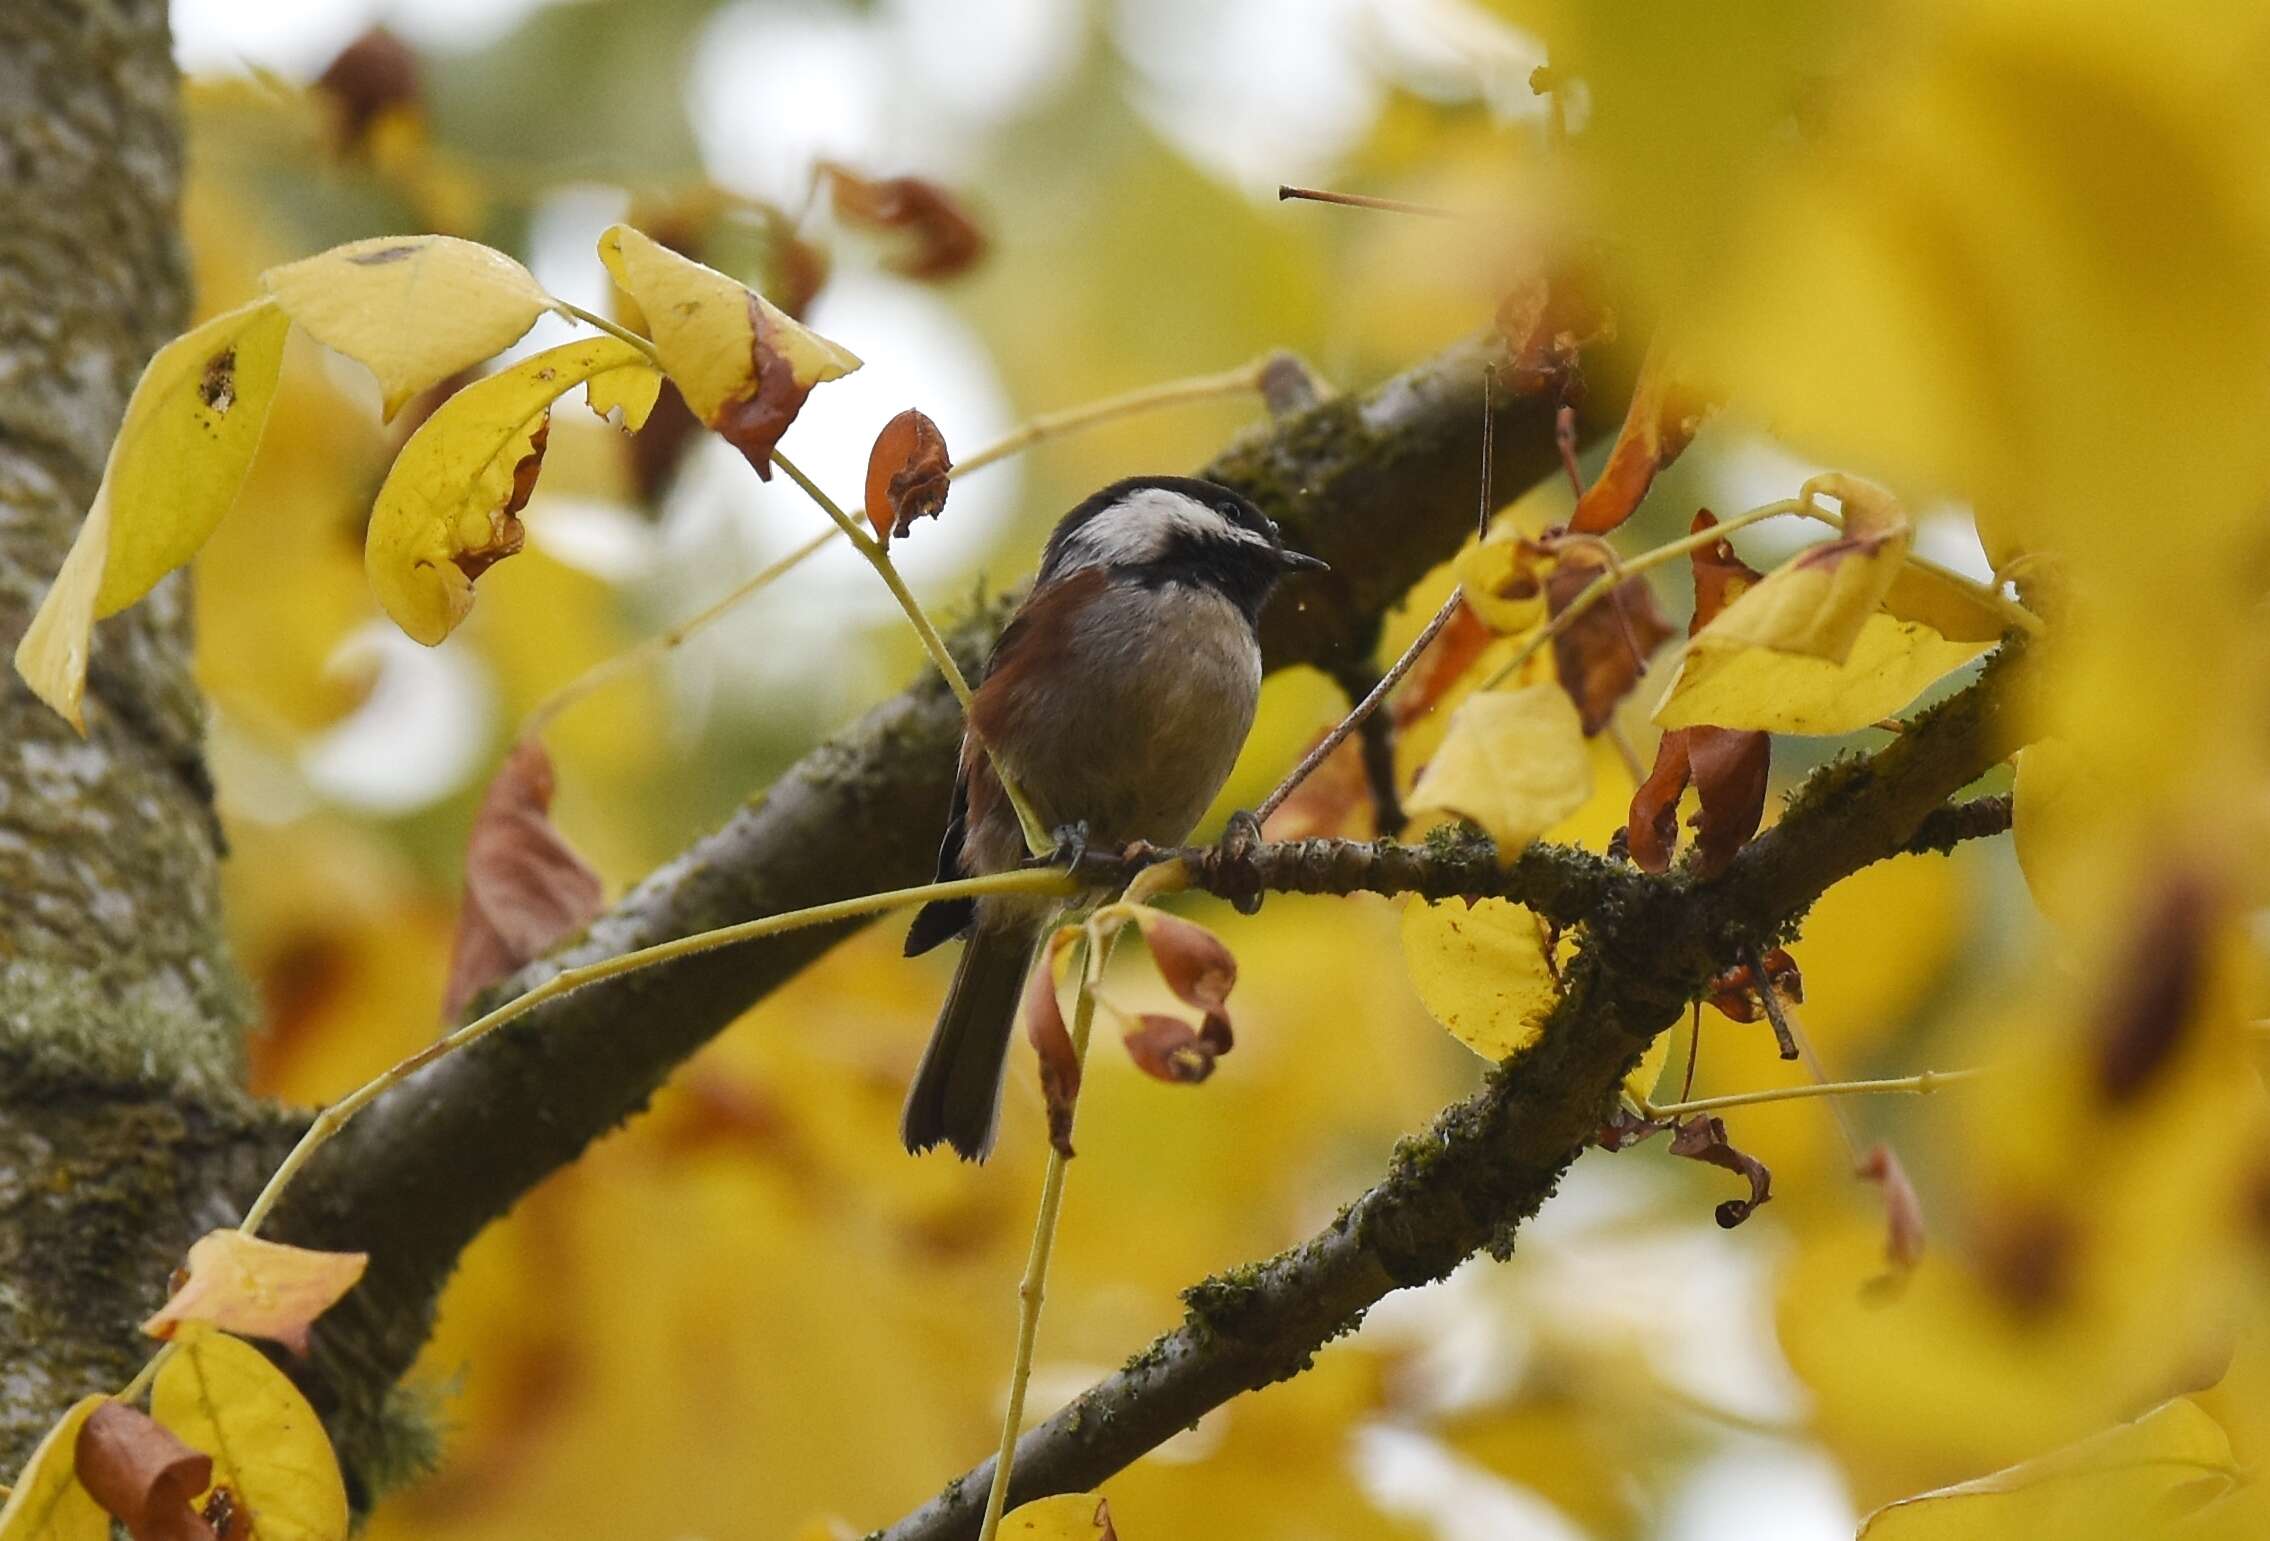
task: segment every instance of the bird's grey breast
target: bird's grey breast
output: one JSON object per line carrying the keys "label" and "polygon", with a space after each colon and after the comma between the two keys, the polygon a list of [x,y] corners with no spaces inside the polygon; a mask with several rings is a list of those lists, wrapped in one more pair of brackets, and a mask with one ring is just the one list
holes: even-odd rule
{"label": "bird's grey breast", "polygon": [[1066,690],[1047,713],[1056,723],[1026,774],[1031,792],[1055,820],[1085,819],[1101,840],[1175,842],[1185,837],[1227,778],[1253,720],[1262,666],[1252,628],[1232,602],[1203,584],[1149,584],[1133,578],[1115,581],[1097,597],[1065,644],[1069,655],[1050,673]]}

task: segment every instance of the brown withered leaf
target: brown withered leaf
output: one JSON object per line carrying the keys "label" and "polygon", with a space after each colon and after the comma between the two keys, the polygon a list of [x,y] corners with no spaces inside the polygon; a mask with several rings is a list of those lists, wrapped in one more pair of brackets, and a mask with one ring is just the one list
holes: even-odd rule
{"label": "brown withered leaf", "polygon": [[602,906],[600,879],[548,821],[556,782],[551,760],[540,741],[532,738],[517,744],[499,767],[474,818],[466,857],[465,886],[443,1005],[443,1018],[454,1021],[474,995],[507,977],[597,916]]}
{"label": "brown withered leaf", "polygon": [[148,1415],[127,1404],[111,1400],[95,1410],[81,1427],[74,1450],[74,1465],[80,1483],[102,1508],[123,1523],[134,1541],[214,1541],[216,1532],[191,1505],[211,1482],[213,1458],[188,1446]]}
{"label": "brown withered leaf", "polygon": [[234,1490],[226,1483],[216,1485],[208,1496],[200,1512],[205,1523],[217,1541],[246,1541],[251,1535],[249,1509],[237,1500]]}
{"label": "brown withered leaf", "polygon": [[1589,284],[1572,270],[1549,274],[1537,268],[1514,279],[1496,309],[1495,328],[1505,345],[1508,388],[1517,393],[1531,393],[1550,387],[1565,397],[1579,393],[1581,383],[1578,371],[1582,349],[1595,343],[1614,339],[1615,315]]}
{"label": "brown withered leaf", "polygon": [[190,1247],[184,1276],[163,1306],[141,1325],[149,1336],[169,1340],[183,1322],[203,1322],[240,1335],[270,1338],[304,1357],[311,1323],[358,1282],[367,1264],[367,1254],[308,1250],[271,1242],[230,1228],[209,1232]]}
{"label": "brown withered leaf", "polygon": [[2103,1002],[2093,1032],[2099,1093],[2109,1106],[2125,1106],[2141,1096],[2177,1054],[2199,1011],[2205,986],[2214,897],[2206,883],[2193,873],[2179,872],[2160,883],[2130,937],[2127,965],[2114,976],[2119,983]]}
{"label": "brown withered leaf", "polygon": [[[1742,561],[1729,540],[1721,537],[1689,554],[1694,583],[1695,605],[1689,629],[1690,636],[1702,630],[1747,589],[1762,581],[1762,575]],[[1690,524],[1690,534],[1699,534],[1717,526],[1716,517],[1707,508],[1698,510]]]}
{"label": "brown withered leaf", "polygon": [[1210,1016],[1198,1029],[1173,1015],[1145,1013],[1123,1036],[1123,1043],[1137,1067],[1156,1079],[1176,1084],[1196,1084],[1211,1076],[1218,1057],[1232,1046],[1227,1021]]}
{"label": "brown withered leaf", "polygon": [[1895,1276],[1909,1272],[1921,1261],[1926,1245],[1926,1226],[1919,1199],[1894,1150],[1881,1141],[1869,1150],[1856,1169],[1856,1176],[1876,1184],[1882,1193],[1887,1223],[1886,1259]]}
{"label": "brown withered leaf", "polygon": [[915,518],[939,516],[948,499],[951,458],[941,432],[928,416],[911,407],[892,417],[872,445],[865,485],[865,511],[878,539],[886,543],[894,536],[906,536]]}
{"label": "brown withered leaf", "polygon": [[[1262,829],[1266,840],[1279,841],[1318,837],[1371,838],[1374,822],[1371,815],[1374,805],[1359,738],[1351,734],[1272,812]],[[1320,732],[1307,748],[1312,749],[1325,736]]]}
{"label": "brown withered leaf", "polygon": [[1137,906],[1136,922],[1165,983],[1183,1003],[1199,1008],[1209,1019],[1220,1018],[1227,1034],[1226,999],[1238,978],[1235,955],[1216,935],[1205,927],[1149,906]]}
{"label": "brown withered leaf", "polygon": [[[1616,706],[1646,672],[1646,658],[1675,633],[1644,578],[1632,577],[1618,584],[1604,601],[1594,603],[1554,639],[1556,674],[1577,707],[1585,735],[1598,734],[1612,718]],[[1580,544],[1566,547],[1546,581],[1548,613],[1556,617],[1606,569],[1600,555]]]}
{"label": "brown withered leaf", "polygon": [[867,179],[836,163],[824,162],[816,169],[831,182],[833,206],[838,216],[855,223],[910,235],[912,242],[889,266],[913,278],[936,280],[962,273],[983,256],[988,242],[976,222],[954,197],[930,181],[911,177]]}
{"label": "brown withered leaf", "polygon": [[410,46],[381,25],[369,29],[347,44],[314,82],[314,91],[334,103],[342,144],[359,145],[375,120],[392,108],[416,108],[423,98],[419,63]]}
{"label": "brown withered leaf", "polygon": [[1672,1154],[1718,1166],[1743,1177],[1750,1186],[1749,1198],[1724,1200],[1715,1209],[1715,1219],[1723,1229],[1739,1225],[1770,1198],[1771,1174],[1762,1163],[1731,1145],[1723,1120],[1714,1115],[1698,1114],[1677,1123],[1669,1147]]}
{"label": "brown withered leaf", "polygon": [[1055,969],[1055,956],[1081,934],[1077,927],[1060,927],[1026,984],[1023,1012],[1028,1040],[1037,1054],[1051,1144],[1060,1156],[1070,1160],[1076,1153],[1071,1143],[1073,1117],[1081,1085],[1082,1066],[1058,1003]]}
{"label": "brown withered leaf", "polygon": [[[1747,963],[1742,963],[1716,977],[1706,989],[1706,998],[1713,1007],[1730,1020],[1747,1024],[1760,1020],[1765,1015],[1757,991],[1755,973]],[[1769,978],[1784,1000],[1798,1004],[1804,1001],[1802,976],[1793,957],[1786,949],[1776,948],[1763,955],[1761,961]]]}
{"label": "brown withered leaf", "polygon": [[762,481],[771,479],[773,449],[797,416],[812,387],[799,381],[790,359],[771,340],[776,328],[753,293],[748,301],[753,331],[752,355],[756,385],[748,395],[727,402],[710,421],[710,428],[741,452]]}
{"label": "brown withered leaf", "polygon": [[1634,792],[1626,828],[1626,845],[1633,862],[1644,870],[1659,873],[1669,869],[1676,842],[1677,807],[1688,784],[1696,786],[1700,806],[1691,821],[1697,832],[1694,865],[1697,877],[1707,880],[1721,874],[1758,827],[1764,807],[1770,761],[1770,735],[1759,732],[1697,727],[1666,731],[1659,744],[1656,761],[1647,779]]}
{"label": "brown withered leaf", "polygon": [[1627,413],[1601,474],[1579,499],[1568,528],[1577,533],[1601,535],[1621,525],[1636,510],[1657,475],[1687,447],[1708,410],[1708,403],[1677,380],[1660,346],[1651,346],[1642,366]]}
{"label": "brown withered leaf", "polygon": [[1463,603],[1401,681],[1388,702],[1394,725],[1400,729],[1428,714],[1465,675],[1495,639],[1495,634],[1468,605]]}

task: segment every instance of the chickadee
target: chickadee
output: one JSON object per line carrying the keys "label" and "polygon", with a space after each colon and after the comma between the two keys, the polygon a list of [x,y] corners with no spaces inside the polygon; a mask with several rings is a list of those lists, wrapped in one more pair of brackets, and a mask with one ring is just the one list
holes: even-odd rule
{"label": "chickadee", "polygon": [[[1166,846],[1183,841],[1223,784],[1252,724],[1262,671],[1256,626],[1263,604],[1282,575],[1327,564],[1284,547],[1277,526],[1237,492],[1188,476],[1120,480],[1087,498],[1060,521],[1045,549],[1034,585],[997,642],[973,699],[937,873],[939,881],[1014,869],[1028,856],[1020,825],[985,749],[989,746],[1051,831],[1084,825],[1089,840],[1114,849],[1139,840]],[[901,1136],[912,1153],[947,1143],[965,1160],[983,1160],[993,1145],[1007,1049],[1023,983],[1038,944],[1062,908],[1058,901],[1022,895],[931,902],[918,913],[905,943],[910,958],[964,933],[968,942],[905,1105]]]}

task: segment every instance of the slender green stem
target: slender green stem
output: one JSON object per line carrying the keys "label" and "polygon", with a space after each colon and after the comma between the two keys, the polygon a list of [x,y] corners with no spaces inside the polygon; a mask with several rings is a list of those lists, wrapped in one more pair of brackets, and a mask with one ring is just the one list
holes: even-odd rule
{"label": "slender green stem", "polygon": [[1743,1106],[1822,1097],[1883,1094],[1929,1094],[1945,1086],[1974,1079],[1988,1073],[1983,1066],[1943,1071],[1925,1071],[1909,1077],[1841,1082],[1815,1082],[1789,1087],[1763,1089],[1666,1104],[1651,1105],[1645,1110],[1653,1118],[1667,1118]]}
{"label": "slender green stem", "polygon": [[1238,394],[1259,389],[1267,357],[1228,370],[1164,382],[1034,417],[1002,438],[951,466],[949,479],[957,478],[1025,450],[1042,440],[1111,419],[1159,407]]}
{"label": "slender green stem", "polygon": [[[939,633],[905,584],[891,560],[886,546],[867,532],[795,464],[776,450],[771,460],[817,503],[883,580],[909,620],[967,716],[973,702],[971,689]],[[1054,850],[1054,838],[1037,816],[992,745],[985,746],[1004,791],[1019,819],[1029,851],[1038,857]]]}
{"label": "slender green stem", "polygon": [[[978,1541],[995,1541],[1005,1510],[1032,1366],[1068,1164],[1061,1150],[1053,1142],[1048,1154],[1040,1203],[1027,1265],[1018,1287],[1019,1321],[1007,1404],[996,1461]],[[1075,1059],[1084,1067],[1096,1012],[1096,983],[1117,931],[1103,938],[1092,923],[1078,959],[1079,982],[1071,1033]]]}
{"label": "slender green stem", "polygon": [[621,675],[667,654],[791,571],[836,538],[838,532],[831,527],[765,567],[708,608],[597,663],[556,690],[533,709],[524,721],[522,737],[536,736],[565,709]]}
{"label": "slender green stem", "polygon": [[649,359],[659,371],[663,368],[658,348],[651,340],[603,315],[565,301],[556,301],[557,307],[566,314],[613,336],[637,349]]}
{"label": "slender green stem", "polygon": [[1734,516],[1703,531],[1695,532],[1618,563],[1601,573],[1543,628],[1526,640],[1514,656],[1483,684],[1484,691],[1497,688],[1540,650],[1625,579],[1677,559],[1713,543],[1733,531],[1768,518],[1809,512],[1808,506],[1801,498],[1774,501]]}
{"label": "slender green stem", "polygon": [[[721,947],[924,902],[1014,893],[1068,897],[1076,891],[1072,878],[1060,869],[1032,868],[875,893],[760,918],[697,933],[564,970],[413,1053],[320,1111],[247,1210],[237,1229],[248,1235],[256,1234],[307,1162],[365,1107],[424,1066],[468,1046],[546,1002],[593,983]],[[168,1350],[162,1350],[118,1397],[130,1400],[146,1388]]]}

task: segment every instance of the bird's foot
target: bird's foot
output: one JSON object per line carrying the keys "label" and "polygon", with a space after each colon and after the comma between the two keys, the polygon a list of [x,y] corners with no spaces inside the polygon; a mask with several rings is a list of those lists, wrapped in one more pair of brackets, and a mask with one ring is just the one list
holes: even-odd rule
{"label": "bird's foot", "polygon": [[1229,901],[1240,914],[1255,914],[1261,906],[1263,891],[1259,875],[1253,866],[1253,853],[1264,839],[1259,821],[1249,809],[1231,813],[1213,856],[1216,893]]}

